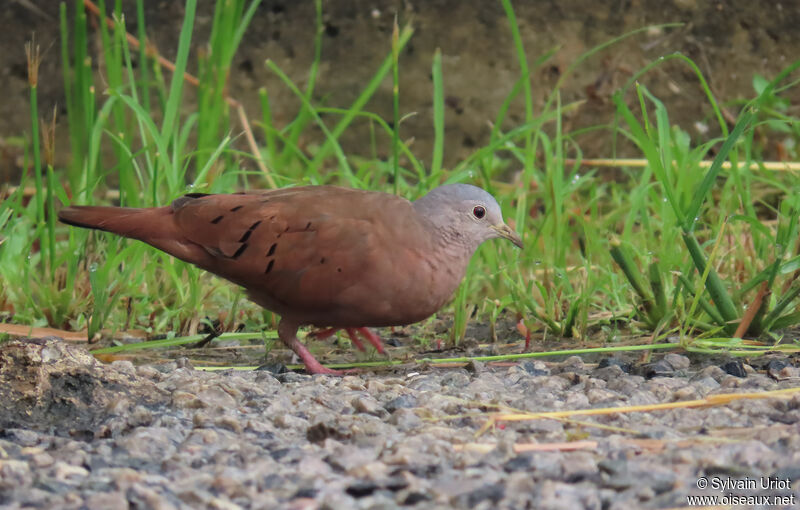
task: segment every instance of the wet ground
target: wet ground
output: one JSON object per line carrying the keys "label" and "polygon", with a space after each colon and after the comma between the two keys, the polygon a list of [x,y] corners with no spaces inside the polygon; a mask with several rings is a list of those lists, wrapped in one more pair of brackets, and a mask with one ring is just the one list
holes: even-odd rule
{"label": "wet ground", "polygon": [[[136,366],[125,360],[102,365],[80,347],[54,338],[6,342],[0,348],[0,504],[2,508],[170,509],[175,508],[331,508],[560,508],[621,509],[686,507],[698,502],[686,498],[702,495],[718,498],[708,505],[744,500],[752,508],[795,508],[800,491],[800,372],[791,358],[771,356],[748,360],[692,358],[676,353],[656,353],[644,364],[637,357],[605,357],[589,363],[578,357],[493,365],[474,362],[461,367],[404,367],[343,377],[309,376],[291,372],[276,374],[266,370],[207,372],[193,369],[187,360]],[[536,414],[588,409],[597,414]]]}

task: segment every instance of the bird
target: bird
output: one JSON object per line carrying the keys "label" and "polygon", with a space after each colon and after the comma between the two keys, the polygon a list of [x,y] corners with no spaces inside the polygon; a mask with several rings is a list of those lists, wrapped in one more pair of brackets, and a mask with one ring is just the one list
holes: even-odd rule
{"label": "bird", "polygon": [[66,206],[58,212],[59,220],[68,225],[104,231],[141,241],[243,287],[251,301],[281,316],[277,329],[279,339],[299,357],[309,374],[342,375],[340,371],[323,366],[296,336],[300,326],[332,328],[321,334],[345,328],[357,347],[362,346],[354,332],[359,332],[382,353],[379,337],[366,328],[408,325],[423,320],[438,311],[449,300],[463,278],[472,255],[485,240],[502,237],[522,249],[522,237],[504,222],[498,201],[484,189],[464,183],[440,185],[413,202],[394,194],[328,185],[316,185],[222,194],[188,193],[166,206],[142,208],[103,206]]}

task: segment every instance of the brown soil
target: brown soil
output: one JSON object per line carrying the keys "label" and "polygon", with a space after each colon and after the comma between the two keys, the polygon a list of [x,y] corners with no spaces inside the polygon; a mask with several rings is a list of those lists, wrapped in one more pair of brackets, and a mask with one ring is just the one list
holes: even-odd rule
{"label": "brown soil", "polygon": [[[752,79],[757,73],[771,78],[800,52],[800,4],[790,2],[765,6],[753,1],[646,0],[594,2],[567,0],[559,2],[516,2],[515,9],[530,64],[555,47],[556,55],[532,72],[537,112],[557,81],[581,54],[628,31],[654,24],[680,21],[682,27],[650,30],[604,50],[582,64],[564,81],[562,103],[581,102],[564,119],[564,131],[610,122],[614,114],[609,95],[641,67],[659,57],[679,52],[696,61],[722,104],[753,96]],[[413,151],[427,161],[433,147],[431,62],[435,48],[441,48],[447,105],[445,163],[450,167],[487,141],[489,126],[520,73],[508,24],[500,2],[447,0],[420,2],[380,0],[325,3],[322,59],[315,93],[319,103],[344,108],[354,100],[390,50],[392,20],[397,13],[401,26],[411,23],[416,31],[401,59],[401,114],[417,113],[402,123],[401,136],[413,140]],[[51,0],[14,1],[0,12],[0,87],[6,100],[0,102],[0,180],[8,178],[21,161],[18,136],[29,131],[28,96],[23,45],[34,31],[44,53],[39,91],[41,112],[58,107],[64,120],[63,81],[60,68],[58,2]],[[314,2],[263,0],[244,39],[231,76],[231,94],[244,103],[252,119],[259,115],[257,88],[269,89],[277,123],[283,125],[294,117],[298,103],[263,63],[271,58],[299,85],[304,87],[313,53]],[[716,134],[708,104],[691,69],[675,60],[658,67],[640,80],[668,105],[672,121],[687,130],[696,141]],[[147,33],[165,56],[173,56],[183,13],[182,2],[147,2]],[[610,156],[612,150],[607,131],[598,131],[578,139],[586,156]],[[343,137],[345,149],[352,153],[369,153],[367,126],[355,125]],[[195,45],[207,41],[212,19],[212,2],[201,2],[194,37]],[[391,82],[385,81],[367,108],[391,120]],[[506,122],[508,126],[521,124],[524,110],[521,101],[516,101]],[[135,33],[135,12],[131,0],[124,3],[129,30]],[[68,158],[66,139],[62,131],[58,144],[60,160]],[[777,140],[764,143],[772,151]],[[730,105],[730,112],[734,117],[738,107]]]}

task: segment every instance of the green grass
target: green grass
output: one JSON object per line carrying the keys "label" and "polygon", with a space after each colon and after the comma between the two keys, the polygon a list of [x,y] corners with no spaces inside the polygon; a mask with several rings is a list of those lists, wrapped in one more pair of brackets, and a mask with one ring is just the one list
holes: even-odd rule
{"label": "green grass", "polygon": [[[278,125],[272,112],[273,90],[259,90],[261,110],[246,112],[256,143],[238,144],[242,128],[236,102],[225,96],[233,59],[259,1],[218,0],[204,53],[191,56],[197,0],[187,0],[173,71],[166,71],[144,44],[131,48],[124,24],[100,24],[100,53],[90,52],[91,34],[81,0],[61,7],[61,54],[72,159],[66,168],[52,168],[53,154],[40,158],[49,133],[41,131],[34,74],[31,80],[28,158],[34,171],[0,205],[0,313],[16,323],[88,331],[89,338],[134,329],[169,337],[152,346],[190,344],[202,323],[218,320],[226,333],[243,323],[249,332],[274,327],[275,317],[244,300],[240,290],[140,243],[54,224],[56,202],[67,204],[117,203],[134,206],[161,205],[189,191],[218,192],[299,184],[335,184],[393,192],[413,200],[444,181],[471,181],[497,196],[506,217],[523,234],[527,247],[521,252],[499,242],[481,246],[451,304],[440,313],[453,317],[450,342],[460,342],[470,320],[494,321],[504,313],[519,316],[530,330],[577,341],[609,342],[608,353],[617,349],[613,342],[619,328],[661,341],[670,336],[689,350],[761,353],[782,337],[784,329],[800,323],[799,176],[750,166],[761,161],[759,140],[769,134],[800,138],[797,120],[789,115],[787,93],[794,90],[799,60],[774,78],[753,77],[753,98],[725,106],[741,112],[730,130],[721,113],[721,108],[695,63],[683,55],[668,55],[645,66],[613,95],[617,118],[611,125],[591,127],[608,133],[610,148],[618,138],[630,140],[648,164],[643,168],[622,168],[623,179],[611,180],[601,169],[582,166],[578,133],[565,132],[561,117],[578,106],[563,102],[560,89],[574,69],[625,39],[638,37],[647,27],[618,37],[586,52],[566,69],[540,109],[533,104],[536,70],[551,59],[557,50],[533,58],[526,53],[511,0],[501,0],[519,67],[518,79],[494,118],[489,141],[453,168],[445,168],[445,101],[447,86],[439,50],[431,55],[434,152],[422,156],[404,143],[403,121],[411,113],[400,110],[403,54],[415,31],[396,22],[383,59],[351,105],[329,105],[314,99],[324,34],[322,0],[315,1],[314,57],[304,89],[272,60],[264,64],[301,104],[293,119]],[[666,106],[640,82],[665,61],[683,66],[695,75],[721,133],[720,138],[700,143],[671,122]],[[371,126],[371,146],[390,146],[388,158],[348,156],[338,140],[356,122]],[[392,80],[392,119],[385,119],[365,109],[380,84]],[[187,104],[185,71],[199,58],[196,104]],[[324,134],[318,146],[308,149],[300,143],[312,130]],[[520,125],[509,123],[509,110],[521,103],[524,114]],[[140,39],[146,34],[142,0],[135,11]],[[767,343],[755,346],[732,337],[743,332]],[[103,70],[105,90],[94,90],[97,67]],[[36,189],[32,199],[23,195],[25,186]],[[122,19],[119,2],[114,2],[115,19]],[[31,45],[32,73],[38,58]],[[714,159],[706,170],[699,162]]]}

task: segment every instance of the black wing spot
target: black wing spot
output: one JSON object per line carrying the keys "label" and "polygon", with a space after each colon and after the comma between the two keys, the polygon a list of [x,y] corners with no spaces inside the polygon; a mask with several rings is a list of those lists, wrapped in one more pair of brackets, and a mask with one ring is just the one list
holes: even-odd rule
{"label": "black wing spot", "polygon": [[267,274],[272,270],[274,263],[274,258],[272,261],[271,259],[267,266],[265,272],[265,274]]}
{"label": "black wing spot", "polygon": [[288,225],[287,225],[284,231],[284,233],[289,231],[290,230],[290,226]]}
{"label": "black wing spot", "polygon": [[220,222],[224,217],[225,216],[221,215],[211,220],[212,225],[213,224],[216,224]]}
{"label": "black wing spot", "polygon": [[342,272],[342,268],[340,266],[338,269],[337,267],[337,272]]}
{"label": "black wing spot", "polygon": [[258,226],[261,222],[261,220],[259,220],[249,227],[249,228],[243,235],[238,242],[242,243],[246,242],[249,238],[252,233]]}
{"label": "black wing spot", "polygon": [[235,212],[239,210],[244,207],[242,205],[238,205],[229,210],[232,212]]}
{"label": "black wing spot", "polygon": [[275,252],[277,245],[277,243],[273,243],[270,248],[266,256],[268,257],[272,256]]}
{"label": "black wing spot", "polygon": [[211,195],[204,193],[189,193],[182,196],[185,196],[183,197],[195,198],[199,198]]}
{"label": "black wing spot", "polygon": [[311,222],[308,222],[305,228],[306,231],[310,229],[311,225]]}
{"label": "black wing spot", "polygon": [[232,258],[235,259],[242,255],[243,252],[247,249],[248,245],[249,244],[243,243],[237,250],[233,255]]}
{"label": "black wing spot", "polygon": [[324,258],[323,256],[320,260],[320,264],[324,264],[326,260],[325,256]]}

